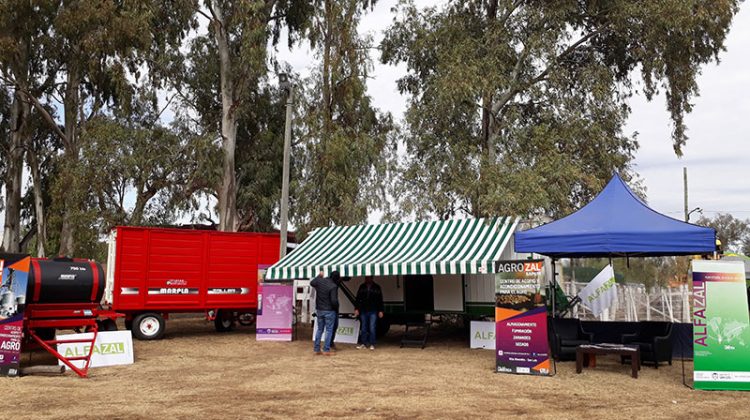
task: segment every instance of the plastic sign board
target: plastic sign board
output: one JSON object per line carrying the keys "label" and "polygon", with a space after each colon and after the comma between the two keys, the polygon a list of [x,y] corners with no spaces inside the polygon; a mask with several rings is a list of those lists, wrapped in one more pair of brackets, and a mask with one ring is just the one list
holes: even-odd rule
{"label": "plastic sign board", "polygon": [[694,385],[696,389],[713,390],[750,390],[750,318],[748,314],[748,303],[745,282],[744,264],[740,261],[712,261],[696,260],[692,262],[693,302]]}
{"label": "plastic sign board", "polygon": [[[90,367],[100,367],[133,364],[134,360],[131,330],[126,330],[122,331],[111,331],[99,332],[95,341],[91,359]],[[88,356],[90,348],[90,343],[62,343],[57,345],[57,351],[65,357],[75,357]],[[94,333],[83,333],[77,334],[56,335],[56,340],[62,340],[91,339]],[[83,368],[85,364],[85,360],[75,360],[70,362],[79,368]],[[63,365],[63,361],[58,361],[58,365]]]}
{"label": "plastic sign board", "polygon": [[0,256],[0,375],[11,376],[17,376],[20,362],[21,347],[23,339],[23,322],[26,298],[28,274],[30,266],[30,257],[14,255],[3,260]]}
{"label": "plastic sign board", "polygon": [[549,375],[550,371],[549,349],[547,329],[547,312],[543,297],[544,260],[517,260],[513,261],[496,261],[495,290],[496,301],[495,308],[496,372],[537,375]]}
{"label": "plastic sign board", "polygon": [[[360,324],[359,320],[344,318],[339,318],[339,324],[334,339],[334,343],[357,344],[360,330]],[[312,340],[314,341],[316,330],[317,332],[317,317],[314,318]],[[321,338],[321,343],[325,341],[326,335],[325,331],[324,331]]]}
{"label": "plastic sign board", "polygon": [[256,324],[256,341],[292,341],[293,308],[295,303],[293,286],[289,285],[271,284],[266,283],[259,285],[260,295],[257,321]]}
{"label": "plastic sign board", "polygon": [[495,338],[495,331],[496,327],[495,322],[477,321],[470,321],[470,348],[492,349],[494,350],[496,345]]}

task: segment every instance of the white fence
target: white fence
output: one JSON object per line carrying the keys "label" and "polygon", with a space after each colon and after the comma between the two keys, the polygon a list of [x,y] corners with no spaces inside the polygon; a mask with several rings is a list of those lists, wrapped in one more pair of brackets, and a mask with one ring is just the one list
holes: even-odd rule
{"label": "white fence", "polygon": [[[690,291],[687,285],[681,285],[677,287],[654,287],[649,290],[642,284],[616,284],[618,300],[607,310],[599,316],[595,316],[579,302],[572,310],[572,317],[587,320],[618,321],[628,321],[632,322],[647,321],[691,322],[690,299]],[[567,296],[576,296],[581,289],[589,283],[568,281],[561,285]]]}

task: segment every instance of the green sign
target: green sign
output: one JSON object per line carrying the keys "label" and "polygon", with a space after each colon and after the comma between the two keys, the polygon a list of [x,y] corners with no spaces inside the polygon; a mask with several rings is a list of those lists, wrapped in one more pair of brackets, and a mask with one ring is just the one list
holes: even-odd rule
{"label": "green sign", "polygon": [[693,289],[693,315],[694,333],[693,337],[694,359],[694,380],[696,389],[715,390],[750,390],[750,321],[745,283],[744,263],[732,261],[709,261],[697,260],[692,263]]}

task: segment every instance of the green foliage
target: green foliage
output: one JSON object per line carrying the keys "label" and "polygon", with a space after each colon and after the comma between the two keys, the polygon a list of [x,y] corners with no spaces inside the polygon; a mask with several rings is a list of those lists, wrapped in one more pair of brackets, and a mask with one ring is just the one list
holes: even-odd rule
{"label": "green foliage", "polygon": [[[644,284],[647,288],[658,287],[665,287],[675,283],[686,283],[689,265],[689,257],[657,257],[653,258],[615,258],[611,260],[615,274],[617,283],[627,283]],[[575,266],[565,267],[563,271],[566,278],[573,279],[573,272],[575,272],[575,281],[580,282],[589,282],[611,261],[607,259],[580,259],[575,261]]]}
{"label": "green foliage", "polygon": [[366,91],[366,79],[372,68],[367,51],[372,40],[358,35],[357,26],[362,16],[373,2],[357,0],[337,1],[322,0],[315,3],[315,22],[306,33],[321,60],[305,90],[301,91],[302,115],[297,142],[293,152],[295,157],[293,218],[301,237],[313,227],[363,223],[372,209],[385,209],[387,205],[385,187],[388,183],[387,163],[394,146],[393,132],[395,127],[390,114],[383,114],[374,108]]}
{"label": "green foliage", "polygon": [[743,220],[736,218],[730,214],[726,213],[718,213],[712,218],[708,218],[704,216],[700,217],[696,224],[713,228],[717,231],[717,238],[721,241],[722,247],[725,252],[743,253],[749,255],[746,251],[750,251],[750,219]]}
{"label": "green foliage", "polygon": [[[269,85],[264,62],[263,74],[251,89],[246,89],[237,98],[237,106],[234,111],[237,117],[236,174],[238,186],[237,203],[240,230],[252,230],[267,231],[273,228],[273,217],[280,193],[284,118],[283,93]],[[198,115],[192,130],[203,136],[215,139],[219,137],[222,106],[219,93],[219,61],[213,38],[206,36],[199,36],[192,40],[186,58],[186,66],[179,80],[184,108],[180,118],[186,123],[190,118],[190,108]],[[213,196],[221,179],[221,171],[213,170],[203,184]]]}
{"label": "green foliage", "polygon": [[421,11],[408,0],[400,4],[396,21],[388,30],[382,45],[384,63],[406,63],[409,73],[398,81],[401,92],[411,95],[406,118],[406,162],[394,195],[403,199],[404,212],[448,217],[459,212],[478,215],[544,213],[554,216],[565,215],[600,190],[614,169],[627,173],[637,145],[636,139],[621,132],[629,111],[626,99],[636,91],[633,74],[639,71],[647,98],[663,87],[674,126],[673,140],[677,154],[686,140],[683,114],[690,111],[689,99],[698,93],[695,80],[701,65],[717,58],[738,3],[734,1],[617,1],[595,2],[486,1],[456,0],[439,9],[435,7]]}
{"label": "green foliage", "polygon": [[[366,90],[373,40],[357,31],[375,0],[231,0],[117,1],[7,0],[0,3],[0,153],[9,156],[9,111],[13,94],[34,105],[23,134],[26,158],[37,158],[48,225],[48,249],[72,252],[81,257],[103,257],[102,236],[115,224],[169,224],[186,214],[207,211],[234,173],[239,229],[272,231],[278,215],[286,92],[277,88],[274,73],[283,69],[273,49],[285,37],[290,48],[309,43],[317,58],[311,77],[297,83],[292,159],[291,218],[301,237],[314,227],[364,222],[375,209],[394,217],[386,197],[395,197],[402,214],[447,217],[457,214],[567,214],[599,191],[614,169],[631,176],[629,166],[639,143],[621,130],[629,114],[626,99],[641,88],[648,98],[663,89],[674,127],[673,140],[677,154],[687,138],[683,118],[697,92],[696,78],[702,65],[717,58],[738,3],[731,0],[602,1],[454,0],[423,12],[403,1],[381,47],[384,63],[406,63],[408,72],[399,82],[400,91],[411,95],[403,133],[399,133],[391,116],[376,109]],[[37,218],[32,190],[28,188],[19,211],[24,233],[33,231]],[[235,163],[232,171],[224,171],[227,150],[223,125],[237,126]],[[633,277],[654,278],[653,272],[680,271],[677,262],[644,265]],[[750,238],[731,241],[733,248],[750,247]],[[221,44],[228,45],[228,62],[219,53]],[[9,164],[0,158],[0,176]],[[222,77],[230,90],[222,93]]]}

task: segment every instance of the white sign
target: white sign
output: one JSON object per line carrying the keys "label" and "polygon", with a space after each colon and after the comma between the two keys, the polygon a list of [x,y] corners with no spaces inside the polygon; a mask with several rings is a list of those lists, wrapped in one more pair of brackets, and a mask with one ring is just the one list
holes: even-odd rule
{"label": "white sign", "polygon": [[615,286],[615,275],[611,265],[607,265],[585,288],[580,291],[578,295],[583,305],[590,309],[594,315],[599,316],[603,311],[611,306],[617,299],[617,290]]}
{"label": "white sign", "polygon": [[[131,330],[120,331],[98,332],[91,359],[90,367],[99,367],[116,365],[133,364],[134,360]],[[88,356],[90,348],[90,343],[59,343],[56,350],[62,355],[66,357],[73,357]],[[71,340],[90,339],[93,337],[93,333],[57,335],[56,340]],[[83,368],[85,364],[85,360],[75,360],[70,362],[79,368]],[[58,361],[60,365],[63,365],[62,361]]]}
{"label": "white sign", "polygon": [[484,321],[470,321],[470,348],[474,349],[475,348],[490,349],[494,350],[496,341],[495,339],[496,323],[491,321],[488,322]]}
{"label": "white sign", "polygon": [[[357,320],[346,318],[340,318],[338,328],[334,340],[335,343],[357,344],[360,330],[360,322]],[[314,318],[312,340],[314,340],[317,329],[317,323],[318,317]],[[324,330],[321,340],[322,344],[325,340],[326,334]]]}

